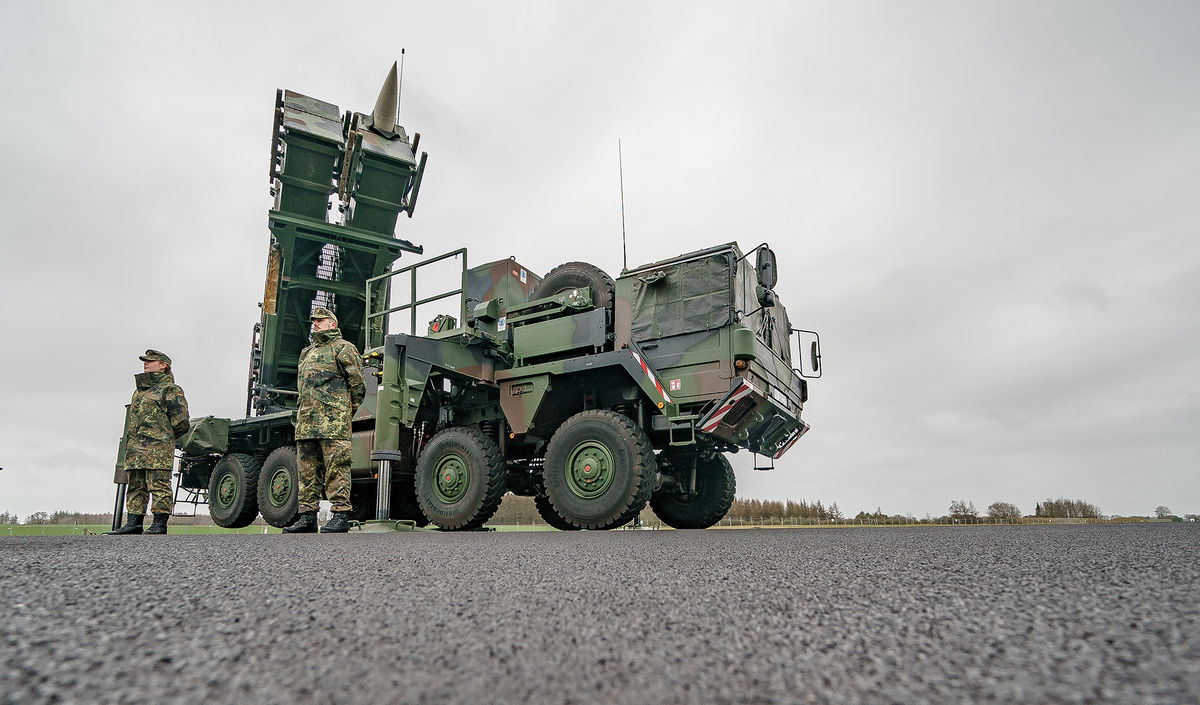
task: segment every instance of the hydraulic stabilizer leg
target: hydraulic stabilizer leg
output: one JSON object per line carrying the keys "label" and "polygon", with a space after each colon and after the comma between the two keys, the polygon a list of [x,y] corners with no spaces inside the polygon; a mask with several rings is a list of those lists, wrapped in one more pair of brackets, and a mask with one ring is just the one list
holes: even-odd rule
{"label": "hydraulic stabilizer leg", "polygon": [[390,518],[391,492],[391,462],[387,460],[380,460],[378,465],[377,506],[376,515],[375,519],[379,521],[385,521]]}
{"label": "hydraulic stabilizer leg", "polygon": [[112,524],[111,530],[115,531],[123,525],[123,515],[127,484],[125,483],[118,483],[117,485]]}

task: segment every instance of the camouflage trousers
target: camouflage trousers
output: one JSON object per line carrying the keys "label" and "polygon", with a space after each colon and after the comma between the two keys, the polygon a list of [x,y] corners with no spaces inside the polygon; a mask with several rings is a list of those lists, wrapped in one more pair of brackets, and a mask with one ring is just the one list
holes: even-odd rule
{"label": "camouflage trousers", "polygon": [[331,501],[333,511],[350,511],[351,471],[351,440],[305,439],[297,441],[297,450],[299,477],[299,512],[316,511],[322,495]]}
{"label": "camouflage trousers", "polygon": [[152,513],[173,513],[173,503],[171,470],[158,469],[146,470],[127,470],[127,495],[126,510],[129,514],[146,515],[148,502],[152,498],[151,507]]}

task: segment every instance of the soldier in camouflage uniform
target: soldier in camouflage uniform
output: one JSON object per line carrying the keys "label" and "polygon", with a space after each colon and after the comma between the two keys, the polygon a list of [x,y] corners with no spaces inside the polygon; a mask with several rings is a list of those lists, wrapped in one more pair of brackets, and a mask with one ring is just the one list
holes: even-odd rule
{"label": "soldier in camouflage uniform", "polygon": [[300,353],[298,371],[298,405],[295,426],[299,472],[299,510],[296,520],[283,530],[288,533],[312,533],[317,531],[316,513],[322,493],[332,502],[333,517],[320,531],[324,533],[341,533],[347,531],[347,521],[351,506],[351,419],[365,396],[361,355],[355,346],[341,337],[336,317],[327,308],[315,308],[311,314],[312,328],[311,344]]}
{"label": "soldier in camouflage uniform", "polygon": [[145,534],[166,534],[168,520],[173,510],[171,479],[176,441],[186,433],[189,427],[188,405],[182,388],[175,384],[171,368],[171,358],[157,350],[148,350],[140,358],[143,362],[144,373],[135,375],[136,387],[130,404],[123,462],[128,481],[126,510],[128,514],[127,525],[107,533],[117,535],[144,533],[142,527],[149,499],[155,520]]}

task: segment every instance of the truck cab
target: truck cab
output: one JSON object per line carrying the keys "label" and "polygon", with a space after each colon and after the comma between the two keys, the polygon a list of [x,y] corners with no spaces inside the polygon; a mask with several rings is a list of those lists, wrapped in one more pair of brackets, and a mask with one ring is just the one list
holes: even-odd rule
{"label": "truck cab", "polygon": [[[810,428],[800,417],[807,398],[807,384],[792,361],[791,340],[793,333],[786,309],[774,294],[776,260],[767,245],[756,248],[757,266],[752,265],[734,242],[626,270],[617,280],[616,330],[618,342],[640,350],[662,381],[688,427],[727,449],[743,448],[777,459]],[[668,418],[655,418],[655,428],[659,430],[673,426]]]}

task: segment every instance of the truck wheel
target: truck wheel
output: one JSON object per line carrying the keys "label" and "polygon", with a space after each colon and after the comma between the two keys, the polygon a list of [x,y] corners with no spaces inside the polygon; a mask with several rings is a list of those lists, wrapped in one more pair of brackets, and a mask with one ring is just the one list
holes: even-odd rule
{"label": "truck wheel", "polygon": [[656,466],[653,449],[644,432],[627,416],[607,410],[589,410],[574,415],[561,425],[548,443],[543,470],[543,481],[550,502],[558,516],[576,528],[591,529],[611,529],[628,522],[645,506],[653,489]]}
{"label": "truck wheel", "polygon": [[472,530],[483,526],[495,513],[507,488],[507,473],[503,458],[495,441],[475,428],[454,427],[439,432],[429,441],[419,458],[415,474],[415,492],[421,512],[439,528],[451,530]]}
{"label": "truck wheel", "polygon": [[257,501],[259,511],[267,523],[276,527],[286,526],[296,514],[298,507],[298,465],[295,447],[290,446],[277,448],[268,455],[262,465],[257,482]]}
{"label": "truck wheel", "polygon": [[554,268],[547,274],[530,295],[531,300],[551,296],[573,288],[591,287],[594,305],[598,308],[611,308],[614,300],[614,280],[596,266],[582,262],[569,262]]}
{"label": "truck wheel", "polygon": [[547,497],[541,496],[534,496],[534,503],[537,510],[542,519],[550,526],[555,529],[563,531],[576,531],[580,528],[573,525],[568,522],[558,515],[554,508],[550,503]]}
{"label": "truck wheel", "polygon": [[[697,491],[695,495],[687,496],[678,488],[660,490],[650,499],[650,504],[656,515],[666,524],[677,529],[702,529],[715,525],[727,514],[735,499],[736,481],[732,467],[724,455],[720,453],[697,458],[696,479]],[[684,488],[689,479],[681,477],[681,484]]]}
{"label": "truck wheel", "polygon": [[252,456],[240,453],[231,453],[222,457],[213,469],[208,486],[208,496],[210,515],[218,526],[229,528],[240,528],[250,525],[259,513],[256,500],[258,479],[261,462]]}

